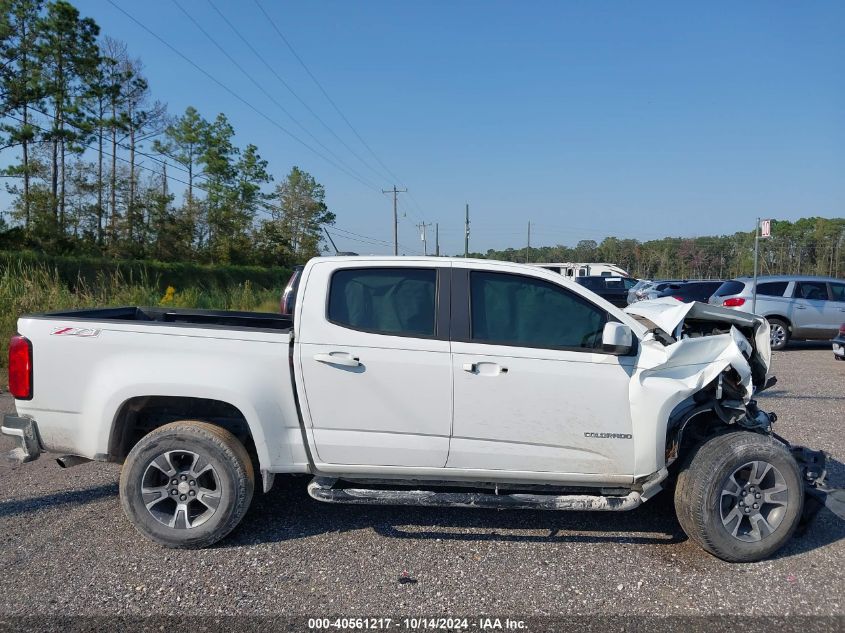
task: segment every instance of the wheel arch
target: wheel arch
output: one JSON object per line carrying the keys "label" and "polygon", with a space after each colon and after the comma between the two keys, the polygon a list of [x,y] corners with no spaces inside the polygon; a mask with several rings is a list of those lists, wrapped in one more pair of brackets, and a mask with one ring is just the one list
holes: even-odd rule
{"label": "wheel arch", "polygon": [[203,421],[228,430],[241,441],[258,469],[263,470],[268,458],[262,430],[256,418],[250,419],[251,410],[225,399],[221,399],[220,395],[212,396],[157,395],[149,394],[124,397],[115,409],[110,426],[107,452],[109,461],[123,462],[134,445],[145,435],[154,429],[175,421],[189,419]]}
{"label": "wheel arch", "polygon": [[788,317],[784,316],[780,313],[771,313],[763,315],[767,320],[772,319],[776,319],[784,322],[787,326],[791,332],[793,330],[793,326],[792,322]]}

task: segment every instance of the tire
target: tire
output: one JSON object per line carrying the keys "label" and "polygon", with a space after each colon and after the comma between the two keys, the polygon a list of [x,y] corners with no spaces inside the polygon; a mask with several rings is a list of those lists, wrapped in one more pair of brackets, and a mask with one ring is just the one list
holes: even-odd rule
{"label": "tire", "polygon": [[791,336],[789,326],[785,321],[777,318],[768,318],[771,332],[770,335],[770,345],[772,350],[783,350],[787,345]]}
{"label": "tire", "polygon": [[163,546],[173,548],[201,548],[209,546],[224,538],[236,527],[246,513],[252,499],[255,478],[251,460],[243,445],[227,430],[201,421],[178,421],[155,429],[141,439],[130,452],[122,468],[120,480],[120,499],[125,514],[136,529],[145,537]]}
{"label": "tire", "polygon": [[803,481],[797,464],[785,446],[768,436],[747,431],[740,431],[719,435],[701,444],[689,455],[678,476],[675,494],[675,505],[678,521],[687,535],[706,551],[723,560],[731,562],[752,562],[767,558],[781,548],[792,536],[801,518],[804,498]]}

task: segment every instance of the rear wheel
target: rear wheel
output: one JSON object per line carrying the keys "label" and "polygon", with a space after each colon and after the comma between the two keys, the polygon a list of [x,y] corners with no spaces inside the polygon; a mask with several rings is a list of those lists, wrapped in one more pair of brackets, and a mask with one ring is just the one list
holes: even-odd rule
{"label": "rear wheel", "polygon": [[200,421],[179,421],[157,428],[141,439],[130,452],[122,469],[120,483],[120,498],[125,514],[140,533],[149,539],[167,547],[198,548],[209,546],[223,538],[236,527],[248,509],[254,489],[254,473],[249,455],[237,438],[225,429]]}
{"label": "rear wheel", "polygon": [[724,560],[732,562],[749,562],[764,559],[780,549],[791,537],[799,522],[803,506],[803,484],[797,464],[784,445],[768,436],[742,431],[720,435],[702,444],[688,459],[678,476],[675,497],[676,510],[679,522],[688,536],[708,552]]}
{"label": "rear wheel", "polygon": [[776,318],[769,318],[770,332],[770,346],[772,350],[781,350],[785,348],[790,338],[790,333],[788,324],[783,320]]}

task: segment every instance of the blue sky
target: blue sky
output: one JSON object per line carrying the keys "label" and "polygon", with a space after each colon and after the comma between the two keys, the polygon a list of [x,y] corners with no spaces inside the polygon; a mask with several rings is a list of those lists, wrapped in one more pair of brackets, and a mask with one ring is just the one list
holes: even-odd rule
{"label": "blue sky", "polygon": [[[417,222],[440,222],[442,251],[462,253],[464,202],[471,203],[471,250],[524,245],[527,220],[533,221],[532,244],[569,244],[610,234],[646,239],[668,235],[694,236],[752,230],[756,216],[792,219],[810,215],[845,216],[845,2],[403,2],[300,2],[260,0],[289,41],[379,158],[413,195],[402,195],[400,241],[403,253],[421,250]],[[204,0],[179,0],[183,7],[306,128],[369,184],[364,185],[295,141],[173,53],[104,0],[75,0],[76,6],[143,61],[155,96],[176,113],[193,104],[207,118],[224,111],[236,128],[239,144],[256,143],[279,180],[296,163],[326,185],[327,201],[342,229],[387,242],[391,241],[391,199],[378,191],[394,184],[334,110],[250,0],[213,2],[321,118],[379,173],[374,173],[332,136],[253,55]],[[326,154],[261,92],[168,0],[114,1],[276,122]],[[337,234],[338,247],[363,252],[389,252],[390,246],[349,241]]]}

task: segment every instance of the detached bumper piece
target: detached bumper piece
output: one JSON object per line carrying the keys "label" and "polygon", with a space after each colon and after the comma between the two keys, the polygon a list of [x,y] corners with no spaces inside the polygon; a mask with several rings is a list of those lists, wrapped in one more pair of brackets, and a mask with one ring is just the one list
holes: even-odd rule
{"label": "detached bumper piece", "polygon": [[5,414],[0,429],[0,433],[16,439],[18,446],[7,454],[7,459],[12,462],[20,464],[32,461],[38,458],[42,452],[36,422],[29,418],[24,418],[9,414]]}
{"label": "detached bumper piece", "polygon": [[804,479],[805,497],[804,511],[801,524],[805,527],[821,508],[825,507],[842,520],[845,520],[845,489],[839,489],[830,487],[825,480],[827,473],[825,468],[826,456],[823,451],[815,451],[803,446],[790,446],[790,451],[800,467]]}

